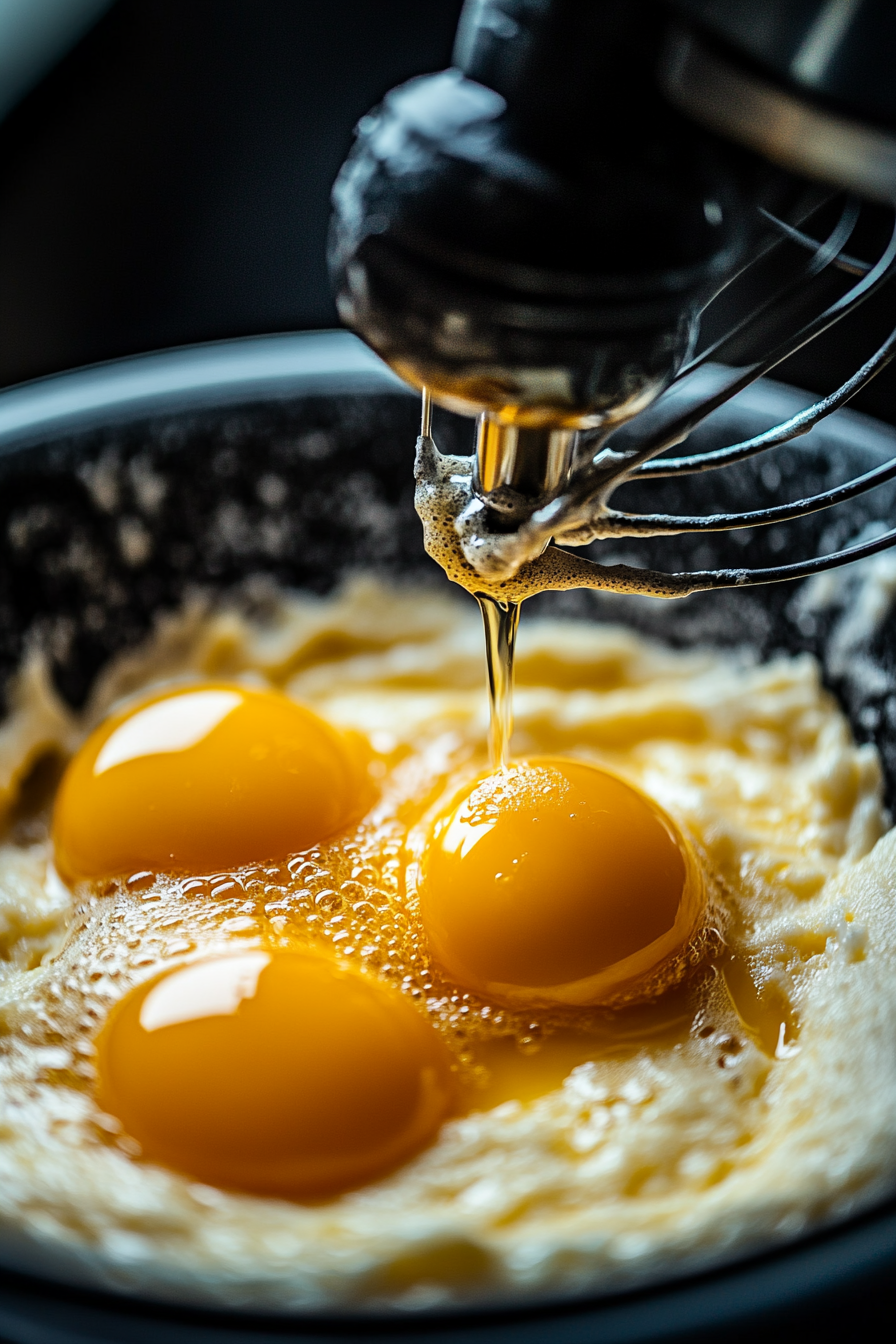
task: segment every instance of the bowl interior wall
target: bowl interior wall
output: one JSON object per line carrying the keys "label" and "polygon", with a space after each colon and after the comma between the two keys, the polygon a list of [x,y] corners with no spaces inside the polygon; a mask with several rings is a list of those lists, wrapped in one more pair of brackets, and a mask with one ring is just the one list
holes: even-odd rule
{"label": "bowl interior wall", "polygon": [[[190,595],[237,591],[248,605],[263,603],[271,582],[325,593],[347,575],[361,570],[435,585],[445,580],[423,551],[421,530],[413,508],[412,454],[419,412],[415,398],[386,386],[381,392],[278,397],[202,409],[180,409],[56,435],[0,456],[0,682],[5,682],[35,639],[49,652],[57,685],[70,704],[82,704],[97,672],[110,656],[145,637],[158,613],[175,608]],[[891,793],[896,776],[896,636],[891,622],[843,634],[866,568],[842,571],[827,587],[825,601],[806,604],[806,585],[784,584],[703,594],[672,602],[585,591],[543,595],[529,608],[582,619],[624,622],[673,644],[750,645],[760,657],[806,651],[818,656],[860,739],[874,738],[883,754]],[[789,446],[723,471],[623,488],[614,503],[643,511],[703,513],[760,506],[817,492],[886,460],[896,445],[894,432],[857,416],[839,416]],[[896,485],[890,483],[840,508],[764,529],[595,544],[586,552],[596,559],[677,570],[771,565],[821,553],[883,526],[894,514]],[[690,451],[716,447],[754,434],[804,403],[800,393],[766,383],[718,413],[688,441]],[[470,422],[439,411],[434,435],[444,451],[470,451]]]}

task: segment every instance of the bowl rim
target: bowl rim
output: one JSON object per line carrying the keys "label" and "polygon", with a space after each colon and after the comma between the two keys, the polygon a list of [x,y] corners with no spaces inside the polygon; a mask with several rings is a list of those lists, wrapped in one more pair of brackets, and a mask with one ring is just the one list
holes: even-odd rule
{"label": "bowl rim", "polygon": [[[896,1199],[890,1196],[854,1216],[704,1270],[692,1270],[640,1287],[553,1301],[397,1315],[330,1315],[190,1307],[98,1289],[83,1289],[63,1280],[0,1264],[0,1339],[58,1344],[125,1337],[138,1343],[157,1339],[156,1327],[164,1327],[168,1344],[211,1344],[216,1339],[257,1344],[277,1336],[308,1340],[368,1338],[496,1344],[500,1342],[582,1344],[598,1331],[604,1344],[661,1338],[772,1318],[807,1301],[859,1290],[860,1285],[896,1269]],[[169,414],[314,395],[352,393],[417,395],[354,335],[338,330],[237,338],[130,356],[40,378],[0,391],[0,459],[31,446],[82,431]],[[825,426],[835,441],[880,447],[885,439],[896,452],[896,429],[854,411],[839,411]],[[766,380],[743,398],[785,417],[812,398],[786,385]]]}
{"label": "bowl rim", "polygon": [[240,338],[178,347],[102,362],[20,383],[0,391],[0,455],[6,455],[45,438],[189,408],[218,407],[256,401],[336,392],[391,392],[417,396],[396,374],[353,334],[339,329]]}
{"label": "bowl rim", "polygon": [[[420,396],[354,334],[339,328],[243,337],[172,347],[95,363],[0,388],[0,457],[53,436],[181,411],[342,392],[396,394],[415,399]],[[804,437],[823,436],[834,445],[881,448],[883,440],[896,455],[896,428],[850,408],[841,408]],[[734,401],[745,409],[760,409],[783,420],[817,399],[816,395],[766,377],[742,391]],[[711,380],[719,367],[709,363],[700,373]]]}
{"label": "bowl rim", "polygon": [[183,1305],[87,1287],[0,1268],[0,1336],[11,1344],[93,1344],[106,1339],[137,1344],[156,1344],[164,1328],[165,1344],[265,1344],[276,1339],[360,1341],[375,1338],[386,1344],[595,1344],[634,1344],[673,1337],[695,1341],[720,1328],[772,1325],[809,1304],[817,1306],[860,1295],[869,1283],[891,1285],[896,1248],[896,1201],[844,1222],[702,1271],[688,1273],[645,1286],[601,1295],[489,1307],[382,1314],[265,1313],[237,1308],[215,1309]]}

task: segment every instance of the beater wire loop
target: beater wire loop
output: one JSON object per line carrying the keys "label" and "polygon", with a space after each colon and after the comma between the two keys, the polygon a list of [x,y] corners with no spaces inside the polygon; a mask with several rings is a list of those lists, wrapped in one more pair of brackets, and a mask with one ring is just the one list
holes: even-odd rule
{"label": "beater wire loop", "polygon": [[676,459],[659,458],[641,464],[633,474],[634,478],[648,476],[654,479],[675,476],[682,476],[711,470],[741,461],[801,436],[849,400],[892,360],[896,352],[896,329],[856,373],[836,390],[786,421],[749,439],[721,449]]}
{"label": "beater wire loop", "polygon": [[[802,247],[814,251],[820,247],[817,240],[760,207],[760,214],[784,237]],[[830,264],[846,273],[861,276],[871,270],[872,264],[840,252],[832,259]]]}
{"label": "beater wire loop", "polygon": [[[671,384],[677,384],[710,361],[723,356],[724,348],[740,337],[766,312],[803,290],[808,291],[813,280],[829,266],[836,266],[843,248],[852,236],[861,212],[860,203],[849,197],[844,204],[838,221],[826,239],[820,242],[794,229],[805,247],[812,253],[802,267],[798,266],[792,280],[777,289],[754,308],[734,326],[680,369]],[[767,247],[752,257],[739,274],[743,274],[767,258],[768,254],[788,241],[797,241],[789,234],[790,226],[763,211],[763,217],[780,226],[778,234]],[[858,273],[863,275],[871,269],[870,265]]]}
{"label": "beater wire loop", "polygon": [[[627,481],[685,476],[732,465],[802,436],[852,398],[896,356],[896,328],[860,368],[837,389],[785,421],[740,442],[719,449],[675,458],[659,456],[687,438],[708,416],[856,308],[896,273],[896,212],[889,240],[875,263],[860,262],[843,251],[859,219],[860,205],[847,199],[829,236],[821,243],[783,221],[767,217],[782,239],[812,252],[807,265],[799,269],[798,277],[684,369],[676,380],[680,385],[784,293],[794,292],[833,265],[854,280],[841,295],[749,366],[731,368],[723,384],[684,409],[676,410],[673,398],[665,418],[635,438],[637,421],[599,441],[590,455],[584,452],[561,494],[535,511],[519,531],[530,554],[552,538],[560,544],[579,546],[593,540],[629,536],[655,536],[722,531],[781,523],[851,500],[896,478],[896,457],[828,490],[773,507],[700,516],[628,513],[609,507],[612,492]],[[704,571],[676,574],[637,570],[657,594],[677,596],[706,589],[747,586],[803,577],[879,552],[896,543],[896,528],[872,540],[825,556],[772,568]],[[657,402],[659,416],[663,417],[663,398]]]}
{"label": "beater wire loop", "polygon": [[[741,370],[733,370],[731,380],[713,393],[652,432],[630,449],[620,452],[614,450],[611,435],[608,445],[572,473],[567,490],[550,508],[550,517],[557,518],[561,513],[582,511],[593,501],[603,508],[611,491],[625,480],[630,479],[641,466],[682,441],[713,412],[849,313],[889,279],[896,264],[896,223],[895,219],[893,230],[885,250],[875,265],[844,294],[794,334],[783,341],[764,358]],[[845,386],[834,395],[846,400]],[[784,427],[775,427],[774,434]]]}
{"label": "beater wire loop", "polygon": [[647,515],[609,512],[602,521],[602,534],[640,535],[645,536],[672,535],[702,531],[717,531],[767,525],[797,518],[849,500],[896,477],[896,458],[842,485],[788,504],[752,511],[701,516]]}
{"label": "beater wire loop", "polygon": [[[618,481],[629,476],[634,468],[681,442],[711,413],[829,328],[864,301],[891,276],[896,262],[896,219],[885,251],[875,265],[844,294],[794,334],[778,344],[767,356],[734,375],[730,383],[660,428],[627,453],[617,456],[613,478]],[[599,466],[599,454],[594,465]]]}
{"label": "beater wire loop", "polygon": [[[702,401],[636,447],[618,472],[616,483],[638,476],[658,478],[695,473],[730,465],[800,436],[848,401],[895,357],[896,329],[860,369],[837,390],[786,421],[744,441],[715,451],[674,459],[655,459],[655,454],[685,436],[712,411],[855,308],[896,271],[896,222],[885,251],[873,265],[841,257],[843,246],[856,221],[845,209],[836,228],[821,247],[780,221],[771,220],[792,240],[826,253],[825,265],[844,259],[844,269],[858,278],[848,291],[760,361],[738,375],[725,388]],[[845,502],[896,478],[896,457],[843,484],[793,502],[763,509],[698,517],[620,513],[604,507],[602,519],[595,521],[595,534],[653,536],[754,527],[783,522]],[[691,591],[748,586],[804,577],[881,552],[896,543],[896,528],[873,540],[813,559],[770,568],[706,571],[655,577]],[[631,459],[640,458],[634,470]]]}
{"label": "beater wire loop", "polygon": [[754,569],[727,569],[687,572],[672,574],[647,569],[634,571],[642,581],[646,580],[656,595],[679,597],[703,591],[754,586],[804,578],[878,554],[896,544],[896,527],[869,541],[816,558],[775,567]]}

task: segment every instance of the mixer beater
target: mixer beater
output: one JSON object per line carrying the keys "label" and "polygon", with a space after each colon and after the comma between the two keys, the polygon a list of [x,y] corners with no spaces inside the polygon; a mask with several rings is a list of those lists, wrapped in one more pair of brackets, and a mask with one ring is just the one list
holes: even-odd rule
{"label": "mixer beater", "polygon": [[[523,563],[537,559],[551,541],[574,547],[621,537],[648,537],[755,527],[780,523],[845,502],[896,478],[896,458],[827,491],[773,507],[701,516],[631,513],[610,507],[611,495],[626,482],[686,476],[727,467],[799,438],[853,397],[896,356],[896,328],[848,381],[795,416],[747,440],[714,450],[681,457],[660,456],[680,444],[714,411],[860,305],[895,273],[896,267],[896,226],[880,256],[871,264],[850,256],[843,250],[860,212],[857,202],[847,201],[834,231],[821,243],[771,217],[781,236],[811,249],[812,263],[797,285],[805,286],[830,266],[858,278],[846,293],[748,367],[725,368],[720,387],[682,411],[676,404],[696,373],[721,356],[784,293],[764,301],[733,330],[684,366],[651,408],[652,426],[641,429],[644,413],[622,428],[574,435],[563,475],[547,460],[542,493],[534,498],[515,488],[513,482],[525,473],[532,479],[533,463],[525,460],[517,477],[519,437],[481,416],[475,465],[470,474],[470,497],[454,521],[464,554],[474,569],[493,582],[511,577]],[[896,526],[873,539],[821,556],[774,567],[726,569],[673,574],[639,570],[639,577],[653,595],[675,597],[706,590],[798,579],[870,555],[896,544]],[[422,436],[429,437],[431,399],[425,391]],[[418,470],[432,476],[432,458],[420,455]],[[600,587],[601,564],[594,562],[595,574],[588,586]],[[490,477],[502,482],[488,490],[482,483]]]}
{"label": "mixer beater", "polygon": [[[896,201],[896,89],[886,72],[896,44],[896,17],[886,0],[814,1],[796,7],[760,0],[467,0],[452,69],[397,89],[359,127],[357,142],[334,189],[331,261],[341,314],[405,379],[423,390],[423,427],[417,456],[418,498],[425,507],[441,489],[469,588],[502,601],[525,595],[521,577],[538,569],[542,587],[602,586],[667,596],[799,578],[874,554],[896,543],[896,527],[829,553],[770,567],[668,573],[604,564],[555,549],[618,539],[764,527],[846,502],[896,477],[896,459],[822,492],[770,507],[701,515],[629,512],[610,505],[617,488],[718,470],[797,439],[856,395],[896,355],[896,329],[843,385],[786,421],[739,443],[682,456],[668,455],[716,410],[850,313],[888,282],[896,269],[896,216],[870,261],[853,255],[864,216]],[[432,401],[478,418],[472,458],[440,459],[429,433]],[[720,297],[758,277],[767,293],[696,357],[700,320]]]}

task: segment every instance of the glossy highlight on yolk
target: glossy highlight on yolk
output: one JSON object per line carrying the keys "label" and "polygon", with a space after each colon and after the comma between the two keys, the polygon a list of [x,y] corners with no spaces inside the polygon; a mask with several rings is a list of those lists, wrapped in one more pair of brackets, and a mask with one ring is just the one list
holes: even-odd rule
{"label": "glossy highlight on yolk", "polygon": [[98,1101],[141,1145],[144,1156],[214,1185],[296,1199],[326,1197],[382,1176],[429,1143],[454,1100],[450,1055],[435,1030],[402,994],[318,952],[307,951],[253,951],[210,959],[171,969],[133,991],[114,1008],[97,1039]]}
{"label": "glossy highlight on yolk", "polygon": [[212,682],[164,690],[110,717],[87,739],[66,768],[56,800],[52,825],[56,868],[65,882],[127,874],[140,870],[204,873],[257,861],[280,859],[319,842],[343,828],[364,809],[366,782],[361,750],[316,714],[277,691],[255,690],[229,683]]}
{"label": "glossy highlight on yolk", "polygon": [[418,883],[421,915],[433,955],[453,980],[487,998],[512,1006],[564,1004],[582,1006],[628,1002],[653,995],[677,978],[671,971],[699,927],[705,911],[704,881],[694,854],[669,817],[651,800],[611,773],[580,762],[546,759],[517,763],[505,771],[478,778],[436,819],[420,863]]}

